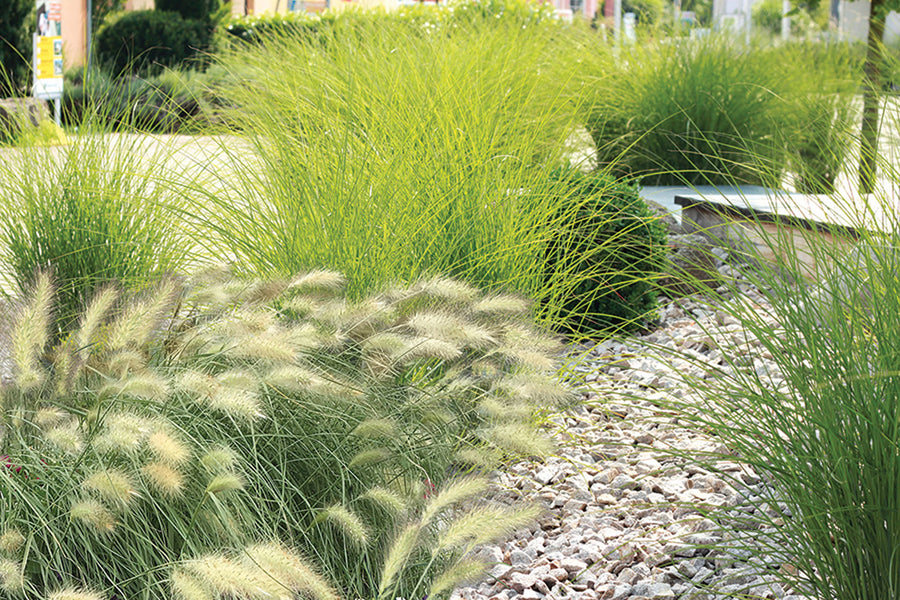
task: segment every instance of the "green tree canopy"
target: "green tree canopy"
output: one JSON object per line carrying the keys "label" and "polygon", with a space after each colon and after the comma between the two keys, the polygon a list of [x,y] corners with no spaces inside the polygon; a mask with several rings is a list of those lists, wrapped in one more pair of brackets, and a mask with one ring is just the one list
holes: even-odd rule
{"label": "green tree canopy", "polygon": [[18,94],[26,84],[26,76],[31,55],[29,23],[35,3],[31,0],[0,0],[0,96],[9,96]]}

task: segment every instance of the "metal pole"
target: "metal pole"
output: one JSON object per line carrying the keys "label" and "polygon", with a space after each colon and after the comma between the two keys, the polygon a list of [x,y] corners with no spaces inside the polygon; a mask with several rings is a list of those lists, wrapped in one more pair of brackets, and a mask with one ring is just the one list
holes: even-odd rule
{"label": "metal pole", "polygon": [[788,40],[790,37],[790,24],[791,20],[788,15],[791,9],[790,0],[783,0],[783,4],[782,8],[783,14],[781,21],[781,36],[783,40]]}
{"label": "metal pole", "polygon": [[86,0],[87,23],[86,30],[86,34],[87,42],[86,47],[87,57],[86,59],[87,69],[88,74],[91,70],[92,58],[92,0]]}
{"label": "metal pole", "polygon": [[61,127],[61,98],[54,98],[54,114],[55,122],[58,127]]}

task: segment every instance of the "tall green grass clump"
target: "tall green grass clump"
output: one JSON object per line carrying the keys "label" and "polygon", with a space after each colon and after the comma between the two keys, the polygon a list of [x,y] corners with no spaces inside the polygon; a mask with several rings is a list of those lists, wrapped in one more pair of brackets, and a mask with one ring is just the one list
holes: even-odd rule
{"label": "tall green grass clump", "polygon": [[824,185],[810,173],[838,167],[843,157],[841,148],[848,144],[846,125],[851,97],[860,81],[849,50],[843,46],[784,45],[772,48],[744,46],[730,37],[713,36],[699,40],[682,40],[631,47],[612,65],[595,59],[585,68],[605,75],[597,87],[588,125],[599,153],[600,164],[644,177],[644,184],[668,184],[763,185],[779,188],[786,169],[799,172],[799,185],[819,189]]}
{"label": "tall green grass clump", "polygon": [[[697,393],[675,405],[682,419],[720,438],[724,451],[706,457],[712,464],[723,459],[747,464],[759,475],[767,490],[754,515],[735,518],[735,513],[724,511],[722,523],[736,523],[762,546],[737,547],[739,552],[766,552],[764,563],[782,565],[777,574],[799,594],[824,600],[894,598],[900,596],[900,517],[900,377],[900,252],[900,229],[893,199],[872,196],[865,205],[837,197],[830,206],[833,217],[857,226],[858,240],[836,227],[820,231],[776,229],[763,238],[763,251],[776,250],[781,257],[766,263],[758,254],[760,269],[753,279],[766,296],[763,304],[739,296],[716,299],[716,308],[737,317],[746,334],[745,351],[732,354],[723,344],[724,364],[709,370],[708,377],[688,382]],[[775,367],[760,363],[761,357],[769,357]]]}
{"label": "tall green grass clump", "polygon": [[0,186],[4,199],[0,207],[0,258],[7,285],[21,292],[28,286],[36,270],[49,270],[55,273],[58,291],[58,325],[64,329],[72,325],[78,311],[86,300],[103,285],[115,280],[127,286],[139,286],[183,265],[185,246],[179,235],[179,226],[169,210],[173,199],[167,188],[153,179],[166,157],[166,150],[156,150],[136,137],[90,134],[73,137],[67,147],[29,148],[7,152],[0,167]]}
{"label": "tall green grass clump", "polygon": [[261,272],[288,273],[322,264],[346,273],[350,294],[359,295],[395,279],[411,281],[423,274],[446,273],[479,286],[512,290],[532,298],[549,298],[554,308],[579,282],[558,280],[553,290],[545,278],[546,246],[560,227],[579,207],[579,195],[546,175],[564,159],[564,143],[574,129],[579,107],[577,77],[561,68],[559,58],[569,42],[585,43],[584,31],[554,22],[525,23],[515,18],[473,19],[466,25],[419,24],[392,20],[362,20],[352,28],[335,27],[325,42],[300,34],[270,35],[264,45],[241,48],[222,57],[223,65],[247,76],[225,94],[237,108],[233,119],[254,145],[254,160],[244,160],[235,196],[204,197],[197,209],[203,226],[217,232],[219,243],[245,266]]}
{"label": "tall green grass clump", "polygon": [[535,516],[534,508],[503,506],[484,500],[487,482],[480,476],[452,477],[474,465],[489,466],[509,456],[548,453],[550,442],[536,431],[532,418],[537,409],[569,401],[572,394],[550,378],[557,342],[531,327],[527,303],[518,297],[489,295],[453,280],[429,279],[350,302],[342,291],[343,276],[322,269],[279,280],[243,280],[220,268],[184,282],[169,277],[137,295],[106,285],[89,300],[72,334],[54,346],[51,325],[57,287],[50,276],[39,273],[28,293],[15,304],[3,342],[9,352],[0,407],[0,452],[6,467],[0,475],[0,584],[5,593],[45,599],[62,590],[79,590],[93,598],[259,598],[304,596],[318,599],[444,596],[459,582],[481,573],[474,546],[527,525]]}

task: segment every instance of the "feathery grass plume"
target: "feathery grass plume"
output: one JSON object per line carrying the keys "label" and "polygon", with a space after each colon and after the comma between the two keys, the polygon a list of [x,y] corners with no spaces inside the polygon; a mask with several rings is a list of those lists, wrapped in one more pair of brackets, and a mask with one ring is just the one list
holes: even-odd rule
{"label": "feathery grass plume", "polygon": [[421,521],[416,521],[407,525],[391,544],[383,564],[378,593],[378,598],[383,598],[394,582],[398,575],[402,572],[419,543],[419,538],[423,526]]}
{"label": "feathery grass plume", "polygon": [[233,389],[248,391],[257,391],[259,384],[258,378],[250,371],[239,369],[235,369],[220,373],[216,376],[216,380],[223,386]]}
{"label": "feathery grass plume", "polygon": [[412,290],[425,294],[425,295],[443,299],[454,302],[468,302],[474,299],[480,293],[477,289],[463,282],[445,277],[436,276],[431,278],[420,281],[413,286]]}
{"label": "feathery grass plume", "polygon": [[53,365],[53,372],[55,381],[56,393],[59,396],[65,396],[69,394],[77,372],[78,370],[80,361],[74,358],[71,348],[71,337],[67,341],[57,346],[53,351],[51,360]]}
{"label": "feathery grass plume", "polygon": [[335,326],[349,337],[358,340],[370,335],[388,326],[396,318],[396,309],[382,299],[375,297],[369,297],[354,303],[347,303],[341,312],[335,316]]}
{"label": "feathery grass plume", "polygon": [[223,555],[208,555],[188,562],[185,567],[196,575],[203,582],[212,588],[219,597],[228,598],[240,598],[250,600],[267,600],[271,598],[286,599],[292,596],[285,585],[268,574],[259,565],[247,560],[237,561]]}
{"label": "feathery grass plume", "polygon": [[277,298],[287,289],[289,282],[282,280],[270,279],[253,280],[241,295],[240,299],[247,304],[265,304],[273,301]]}
{"label": "feathery grass plume", "polygon": [[179,437],[164,429],[157,429],[151,433],[147,438],[147,445],[156,458],[163,463],[176,466],[185,464],[191,455],[190,448]]}
{"label": "feathery grass plume", "polygon": [[481,399],[477,405],[479,412],[491,420],[498,421],[522,421],[527,420],[535,413],[535,406],[520,402],[511,402],[505,399],[490,395]]}
{"label": "feathery grass plume", "polygon": [[343,287],[346,281],[343,275],[335,271],[325,270],[314,270],[307,273],[295,275],[288,285],[288,289],[302,292],[311,291],[338,291]]}
{"label": "feathery grass plume", "polygon": [[244,488],[244,481],[242,477],[235,473],[229,472],[221,473],[214,476],[207,485],[206,492],[210,494],[217,494],[240,490]]}
{"label": "feathery grass plume", "polygon": [[46,600],[106,600],[106,597],[100,593],[88,590],[73,588],[69,588],[57,591],[52,593],[47,596]]}
{"label": "feathery grass plume", "polygon": [[292,344],[291,335],[289,331],[271,329],[264,332],[235,338],[230,346],[225,350],[225,354],[231,358],[238,359],[258,360],[281,363],[288,363],[296,360],[297,348]]}
{"label": "feathery grass plume", "polygon": [[0,557],[0,589],[11,595],[18,596],[24,591],[25,583],[23,567],[19,562],[6,559]]}
{"label": "feathery grass plume", "polygon": [[516,373],[502,378],[493,385],[493,391],[509,396],[539,407],[558,406],[573,402],[576,398],[576,393],[555,379],[544,375],[529,373]]}
{"label": "feathery grass plume", "polygon": [[246,548],[241,560],[248,568],[252,565],[262,570],[264,574],[280,584],[293,591],[299,592],[305,597],[309,597],[315,600],[339,600],[339,596],[322,576],[313,568],[297,553],[275,542],[254,545]]}
{"label": "feathery grass plume", "polygon": [[276,326],[276,312],[265,308],[242,308],[215,324],[215,328],[218,333],[226,337],[243,337],[268,331]]}
{"label": "feathery grass plume", "polygon": [[439,312],[418,312],[408,319],[407,325],[422,337],[432,338],[475,348],[486,348],[496,343],[492,332],[478,325],[467,322],[458,316]]}
{"label": "feathery grass plume", "polygon": [[363,450],[354,455],[348,464],[348,468],[355,469],[381,464],[391,459],[393,454],[389,449],[381,447],[379,448],[372,448]]}
{"label": "feathery grass plume", "polygon": [[462,477],[453,480],[446,484],[436,495],[432,496],[426,504],[422,519],[423,524],[429,524],[438,514],[457,503],[481,494],[487,490],[488,484],[486,479],[479,477]]}
{"label": "feathery grass plume", "polygon": [[114,515],[109,511],[107,507],[95,500],[89,500],[76,501],[72,506],[69,513],[71,519],[83,522],[91,526],[95,529],[103,533],[108,533],[114,530],[116,523]]}
{"label": "feathery grass plume", "polygon": [[183,490],[184,484],[184,477],[182,473],[174,469],[168,465],[160,462],[152,462],[143,466],[141,470],[150,485],[166,497],[173,498],[180,496]]}
{"label": "feathery grass plume", "polygon": [[367,527],[359,516],[344,506],[339,504],[333,504],[325,509],[317,516],[317,520],[330,524],[336,530],[341,533],[345,540],[360,548],[368,547],[370,536],[369,531]]}
{"label": "feathery grass plume", "polygon": [[304,322],[287,327],[287,338],[294,347],[300,349],[313,349],[321,347],[326,340],[318,329],[312,323]]}
{"label": "feathery grass plume", "polygon": [[72,421],[49,428],[44,432],[43,436],[47,443],[61,451],[73,455],[78,455],[82,450],[84,445],[84,441],[80,426],[76,419]]}
{"label": "feathery grass plume", "polygon": [[321,307],[321,301],[307,296],[299,295],[286,300],[283,305],[283,309],[287,312],[296,317],[306,317],[318,311]]}
{"label": "feathery grass plume", "polygon": [[56,407],[43,407],[38,409],[35,415],[34,420],[37,425],[42,428],[52,427],[59,424],[63,421],[69,419],[69,414]]}
{"label": "feathery grass plume", "polygon": [[173,593],[178,600],[217,600],[212,590],[197,578],[181,569],[177,568],[172,571],[170,578],[170,586]]}
{"label": "feathery grass plume", "polygon": [[75,332],[73,340],[74,344],[74,350],[82,360],[86,360],[89,355],[99,329],[104,322],[113,306],[120,297],[120,292],[115,286],[109,285],[104,287],[94,295],[87,307],[82,314],[80,321],[79,329]]}
{"label": "feathery grass plume", "polygon": [[205,401],[214,394],[221,384],[213,377],[204,373],[194,370],[186,370],[178,379],[176,383],[176,388],[187,392],[197,399]]}
{"label": "feathery grass plume", "polygon": [[22,533],[16,529],[6,529],[0,536],[0,551],[1,551],[9,555],[15,555],[22,547],[26,540]]}
{"label": "feathery grass plume", "polygon": [[508,535],[528,525],[533,524],[540,512],[540,508],[534,505],[514,508],[496,506],[486,506],[476,507],[455,516],[449,524],[439,535],[435,551],[453,548],[461,548],[467,551],[475,546],[495,540]]}
{"label": "feathery grass plume", "polygon": [[119,393],[140,399],[155,402],[164,402],[168,397],[170,393],[170,388],[169,381],[164,378],[150,372],[133,375],[120,383]]}
{"label": "feathery grass plume", "polygon": [[451,360],[459,357],[462,353],[461,349],[454,344],[443,340],[423,337],[416,337],[408,340],[407,345],[402,354],[396,358],[406,360],[430,359]]}
{"label": "feathery grass plume", "polygon": [[535,457],[544,457],[550,455],[554,449],[552,441],[545,435],[530,424],[522,423],[503,423],[488,427],[479,432],[479,437],[483,440],[510,454]]}
{"label": "feathery grass plume", "polygon": [[46,376],[38,363],[40,356],[50,339],[50,325],[52,321],[52,306],[55,292],[50,274],[39,272],[28,294],[28,298],[18,313],[12,332],[12,356],[16,371],[16,386],[23,391],[28,391],[42,384]]}
{"label": "feathery grass plume", "polygon": [[360,422],[350,434],[354,436],[367,439],[382,438],[393,439],[397,434],[397,425],[394,420],[386,418],[371,418]]}
{"label": "feathery grass plume", "polygon": [[264,384],[290,392],[299,393],[310,390],[312,386],[321,384],[321,378],[317,375],[304,368],[290,365],[276,368],[267,374],[264,378]]}
{"label": "feathery grass plume", "polygon": [[385,512],[394,515],[400,514],[407,506],[406,500],[403,496],[392,490],[379,486],[375,486],[370,488],[360,495],[359,499],[368,501],[377,506]]}
{"label": "feathery grass plume", "polygon": [[102,452],[112,451],[125,453],[137,451],[141,448],[148,434],[153,430],[154,426],[149,419],[128,413],[113,413],[106,416],[103,420],[104,433],[97,437],[95,441],[96,447]]}
{"label": "feathery grass plume", "polygon": [[223,386],[216,390],[207,401],[210,408],[223,412],[232,419],[240,421],[252,421],[264,416],[259,395],[254,391]]}
{"label": "feathery grass plume", "polygon": [[138,494],[130,477],[121,471],[114,469],[104,469],[95,472],[88,476],[82,483],[83,488],[98,495],[107,502],[115,506],[123,507],[130,503]]}
{"label": "feathery grass plume", "polygon": [[503,461],[503,454],[495,448],[483,446],[467,446],[457,450],[454,456],[454,461],[463,464],[486,468],[494,468]]}
{"label": "feathery grass plume", "polygon": [[530,303],[522,298],[506,294],[495,294],[484,297],[473,304],[471,308],[474,313],[492,316],[526,316],[530,309]]}
{"label": "feathery grass plume", "polygon": [[407,350],[410,339],[406,336],[390,332],[380,332],[369,337],[363,342],[362,346],[365,353],[379,353],[389,355],[397,355],[401,354]]}
{"label": "feathery grass plume", "polygon": [[123,350],[110,355],[106,361],[106,368],[108,372],[113,374],[120,379],[124,379],[131,373],[137,373],[146,369],[147,365],[147,358],[142,352],[135,350]]}
{"label": "feathery grass plume", "polygon": [[441,573],[433,580],[429,589],[428,597],[437,597],[467,581],[472,581],[484,574],[487,565],[484,562],[474,559],[465,559],[457,562]]}
{"label": "feathery grass plume", "polygon": [[113,352],[128,348],[139,348],[144,345],[170,309],[180,289],[173,278],[166,278],[142,300],[135,301],[125,308],[123,312],[114,319],[110,326],[106,343],[107,348]]}
{"label": "feathery grass plume", "polygon": [[218,447],[207,452],[200,460],[201,465],[211,474],[222,473],[226,473],[233,469],[238,462],[238,458],[234,451],[226,447]]}
{"label": "feathery grass plume", "polygon": [[200,308],[209,313],[217,313],[223,311],[235,303],[235,295],[229,291],[222,282],[198,286],[192,289],[186,299],[188,305]]}

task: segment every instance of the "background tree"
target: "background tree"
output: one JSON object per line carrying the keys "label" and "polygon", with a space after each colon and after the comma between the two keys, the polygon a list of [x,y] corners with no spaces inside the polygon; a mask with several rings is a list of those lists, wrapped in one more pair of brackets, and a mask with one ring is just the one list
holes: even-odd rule
{"label": "background tree", "polygon": [[34,0],[0,0],[0,96],[16,95],[25,85],[31,53],[29,19],[34,8]]}

